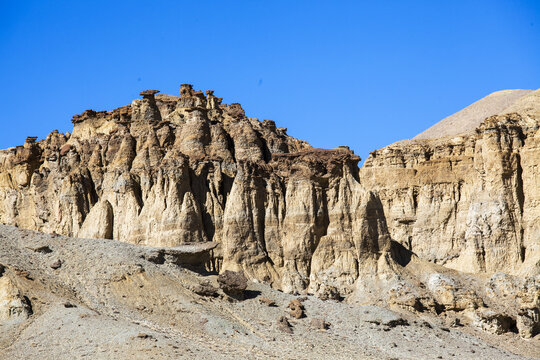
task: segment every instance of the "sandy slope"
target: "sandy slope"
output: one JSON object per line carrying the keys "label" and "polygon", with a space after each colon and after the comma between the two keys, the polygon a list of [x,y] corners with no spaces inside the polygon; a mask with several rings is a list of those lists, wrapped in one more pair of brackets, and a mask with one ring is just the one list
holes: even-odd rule
{"label": "sandy slope", "polygon": [[522,98],[532,92],[532,90],[502,90],[490,94],[456,113],[445,118],[416,136],[412,139],[429,139],[455,135],[474,130],[485,118],[493,115],[506,113],[512,111],[506,111],[507,107],[513,110],[512,106],[516,104]]}
{"label": "sandy slope", "polygon": [[[521,340],[516,334],[490,335],[464,327],[450,327],[431,315],[416,316],[369,305],[352,305],[309,297],[304,302],[307,317],[298,320],[289,318],[294,329],[291,335],[278,330],[277,319],[287,314],[286,306],[295,296],[273,290],[266,285],[250,283],[247,301],[232,301],[222,294],[215,298],[196,295],[192,290],[205,281],[216,284],[215,275],[195,273],[167,262],[160,264],[149,260],[151,249],[114,241],[78,239],[47,235],[0,225],[0,263],[5,267],[1,277],[9,277],[31,304],[33,314],[27,320],[17,323],[3,323],[0,327],[0,359],[170,359],[189,358],[206,359],[415,359],[517,359],[540,354],[539,339]],[[327,331],[315,329],[310,323],[314,318],[325,319],[332,324]],[[277,307],[269,307],[258,302],[262,296],[275,300]],[[63,265],[56,270],[50,267],[59,259]]]}

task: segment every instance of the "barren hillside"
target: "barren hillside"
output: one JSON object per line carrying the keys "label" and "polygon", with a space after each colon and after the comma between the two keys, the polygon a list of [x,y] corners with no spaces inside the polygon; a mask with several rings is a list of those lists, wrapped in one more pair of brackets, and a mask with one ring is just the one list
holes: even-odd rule
{"label": "barren hillside", "polygon": [[456,113],[445,118],[416,136],[412,139],[430,139],[456,135],[468,132],[473,130],[480,125],[483,120],[489,116],[511,112],[505,111],[533,90],[503,90],[492,93],[470,105]]}
{"label": "barren hillside", "polygon": [[273,121],[249,118],[238,103],[226,105],[210,90],[203,93],[184,83],[178,96],[157,94],[158,90],[146,90],[130,104],[110,111],[88,110],[73,117],[73,133],[53,132],[42,141],[30,136],[23,145],[0,151],[0,294],[0,359],[67,359],[87,357],[100,359],[245,358],[487,359],[539,357],[540,342],[540,91],[514,90],[494,93],[429,129],[421,138],[400,142],[372,152],[361,170],[357,167],[360,158],[347,148],[313,149],[307,142],[291,137]]}

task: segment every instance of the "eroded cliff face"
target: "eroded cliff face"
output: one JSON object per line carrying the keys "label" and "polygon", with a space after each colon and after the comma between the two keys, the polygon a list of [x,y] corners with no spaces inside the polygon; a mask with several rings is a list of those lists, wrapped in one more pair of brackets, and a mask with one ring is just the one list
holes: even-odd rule
{"label": "eroded cliff face", "polygon": [[524,97],[509,113],[487,117],[475,131],[452,137],[434,139],[402,141],[371,153],[360,174],[362,184],[367,188],[374,191],[383,204],[384,212],[391,237],[424,259],[465,272],[504,272],[521,275],[537,275],[540,271],[540,134],[539,125],[540,91],[535,91]]}
{"label": "eroded cliff face", "polygon": [[[495,273],[501,271],[516,275],[538,275],[540,271],[540,102],[538,90],[527,95],[506,114],[489,117],[473,132],[451,137],[400,142],[372,153],[362,170],[358,170],[359,157],[345,147],[331,150],[315,149],[303,141],[287,136],[285,128],[277,128],[273,121],[248,118],[239,104],[226,105],[211,92],[194,91],[191,85],[181,85],[180,96],[157,95],[155,90],[142,91],[142,98],[110,112],[89,110],[73,117],[73,134],[53,132],[41,142],[29,137],[23,146],[0,151],[0,223],[46,232],[86,238],[103,238],[156,247],[172,247],[188,243],[217,242],[211,266],[214,270],[242,270],[249,278],[267,283],[288,293],[305,291],[325,297],[341,298],[356,290],[355,299],[373,300],[374,289],[382,288],[391,303],[397,288],[408,287],[407,294],[424,292],[426,279],[437,269],[414,275],[405,287],[403,271],[412,258],[467,272]],[[414,303],[424,301],[422,308],[438,308],[434,294],[413,299],[412,306],[400,297],[394,303],[415,308]]]}
{"label": "eroded cliff face", "polygon": [[358,157],[346,148],[330,150],[314,149],[305,142],[286,135],[286,129],[276,127],[273,121],[248,118],[239,104],[224,105],[210,90],[205,95],[188,85],[182,85],[180,97],[156,94],[154,90],[142,91],[143,98],[110,112],[89,110],[73,117],[73,134],[52,133],[41,142],[29,137],[24,145],[0,152],[0,222],[29,229],[85,238],[104,238],[157,247],[171,247],[186,243],[215,241],[219,244],[214,254],[214,266],[219,270],[243,270],[248,277],[270,283],[275,287],[288,292],[308,290],[313,293],[323,293],[330,287],[344,295],[350,292],[363,263],[377,259],[380,250],[389,240],[381,205],[377,197],[359,184]]}

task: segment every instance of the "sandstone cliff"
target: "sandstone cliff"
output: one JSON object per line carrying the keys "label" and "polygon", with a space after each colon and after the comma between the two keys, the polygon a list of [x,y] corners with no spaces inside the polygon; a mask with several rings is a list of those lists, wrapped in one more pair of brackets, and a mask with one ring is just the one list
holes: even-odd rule
{"label": "sandstone cliff", "polygon": [[474,130],[452,136],[432,139],[402,141],[371,153],[361,172],[361,183],[374,192],[382,202],[390,236],[424,259],[466,272],[494,272],[501,271],[524,275],[537,275],[540,271],[540,103],[540,89],[521,97],[501,114],[488,117]]}
{"label": "sandstone cliff", "polygon": [[379,250],[389,238],[379,200],[359,184],[358,157],[346,148],[332,150],[314,149],[305,142],[286,135],[286,129],[277,127],[273,121],[248,118],[239,104],[224,105],[210,90],[205,95],[188,85],[181,85],[180,97],[156,94],[155,90],[142,91],[143,98],[110,112],[89,110],[73,117],[73,134],[62,134],[55,131],[41,142],[29,137],[25,145],[0,152],[0,223],[47,232],[87,238],[105,238],[152,246],[174,246],[186,243],[215,241],[219,244],[214,254],[214,270],[242,270],[251,278],[267,282],[289,293],[309,289],[313,293],[325,292],[328,284],[347,295],[359,274],[359,263],[377,258]]}
{"label": "sandstone cliff", "polygon": [[[432,138],[403,141],[373,152],[361,170],[357,166],[360,158],[346,147],[328,150],[312,148],[308,143],[288,136],[285,128],[278,128],[273,121],[248,118],[239,104],[226,105],[210,91],[195,91],[191,85],[181,85],[179,97],[146,90],[132,104],[110,111],[88,111],[73,117],[73,134],[53,132],[44,140],[29,137],[24,145],[0,151],[0,223],[70,237],[111,239],[155,248],[141,257],[157,265],[168,262],[188,268],[204,261],[208,271],[242,271],[251,280],[263,282],[288,293],[310,293],[324,299],[348,299],[349,303],[383,305],[407,311],[440,314],[496,334],[515,331],[524,337],[534,337],[540,330],[540,91],[503,93],[505,110],[480,109],[496,113],[478,123],[476,116],[457,116],[462,130],[450,129],[455,122],[444,121],[430,133]],[[31,307],[10,276],[0,284],[5,314],[9,321],[24,322],[31,313]]]}
{"label": "sandstone cliff", "polygon": [[[0,223],[46,232],[86,238],[108,238],[141,245],[172,247],[187,243],[217,242],[210,268],[214,270],[243,270],[249,278],[269,283],[286,292],[307,292],[338,298],[359,290],[358,277],[385,276],[388,267],[381,262],[381,254],[390,254],[392,266],[405,265],[398,258],[410,251],[420,259],[462,271],[491,273],[502,271],[518,275],[539,275],[540,247],[540,172],[539,92],[520,93],[512,99],[509,113],[489,117],[474,130],[451,137],[401,142],[372,153],[361,172],[357,165],[360,158],[346,148],[329,150],[315,149],[305,142],[289,136],[272,121],[248,118],[239,104],[226,105],[209,90],[205,94],[183,84],[178,97],[147,90],[131,104],[108,112],[88,110],[73,117],[73,134],[61,134],[56,131],[40,142],[28,137],[25,145],[0,151]],[[405,248],[396,253],[392,240],[401,243]]]}

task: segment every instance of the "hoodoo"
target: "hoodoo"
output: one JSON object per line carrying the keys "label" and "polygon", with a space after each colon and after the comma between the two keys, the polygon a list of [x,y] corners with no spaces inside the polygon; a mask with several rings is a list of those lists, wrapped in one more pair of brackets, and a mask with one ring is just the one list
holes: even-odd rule
{"label": "hoodoo", "polygon": [[331,150],[315,149],[306,143],[289,136],[272,121],[247,118],[239,103],[226,105],[209,90],[205,95],[188,84],[182,84],[179,97],[159,94],[157,90],[141,91],[143,98],[135,100],[129,105],[110,111],[89,110],[73,117],[73,135],[53,132],[44,140],[0,153],[0,222],[26,228],[72,236],[107,238],[148,246],[175,246],[186,243],[217,242],[219,246],[214,253],[219,268],[244,271],[250,278],[270,283],[275,287],[290,292],[305,291],[320,292],[331,286],[344,295],[350,293],[363,262],[375,259],[389,239],[382,208],[376,196],[360,186],[357,163],[361,159],[346,148]]}
{"label": "hoodoo", "polygon": [[[401,142],[373,152],[361,171],[358,167],[359,157],[344,145],[334,149],[317,149],[289,135],[272,121],[248,118],[239,103],[225,104],[209,90],[205,93],[183,83],[179,97],[146,90],[129,105],[110,111],[89,110],[73,117],[73,134],[53,132],[45,139],[28,138],[25,145],[0,151],[0,223],[81,238],[102,238],[159,248],[158,254],[174,254],[189,244],[202,251],[209,271],[242,271],[248,279],[261,282],[288,293],[309,293],[325,299],[346,299],[352,303],[379,302],[416,312],[455,312],[482,319],[484,306],[514,309],[507,315],[520,325],[521,334],[535,334],[538,326],[540,257],[540,140],[538,91],[524,93],[522,98],[512,100],[511,109],[489,117],[473,128],[451,136]],[[502,290],[515,295],[501,303],[496,299]],[[458,271],[484,274],[473,282]]]}
{"label": "hoodoo", "polygon": [[0,31],[2,93],[0,145],[0,360],[142,359],[167,360],[302,359],[415,360],[419,359],[540,360],[540,90],[504,88],[539,86],[539,0],[495,2],[361,1],[136,1],[72,2],[4,1]]}

